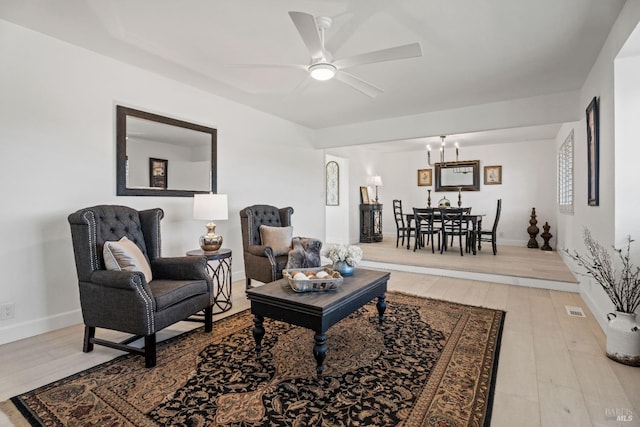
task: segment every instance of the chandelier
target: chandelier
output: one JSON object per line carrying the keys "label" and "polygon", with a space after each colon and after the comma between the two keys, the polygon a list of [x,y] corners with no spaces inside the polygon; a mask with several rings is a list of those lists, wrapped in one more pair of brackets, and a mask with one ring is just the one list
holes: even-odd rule
{"label": "chandelier", "polygon": [[[446,136],[441,134],[440,139],[441,137],[440,158],[440,163],[446,166],[445,157],[445,140]],[[433,166],[431,159],[431,149],[430,145],[426,145],[427,151],[428,165]],[[459,152],[459,145],[457,141],[455,144],[455,162],[458,162]],[[455,172],[458,173],[469,173],[467,172]],[[458,169],[467,169],[465,168],[455,168]]]}

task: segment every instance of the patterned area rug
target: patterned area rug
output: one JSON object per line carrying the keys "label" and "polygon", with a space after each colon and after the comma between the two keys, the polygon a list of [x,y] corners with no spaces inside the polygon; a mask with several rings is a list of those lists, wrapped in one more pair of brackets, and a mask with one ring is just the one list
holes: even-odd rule
{"label": "patterned area rug", "polygon": [[489,425],[504,312],[389,292],[384,322],[379,326],[375,304],[370,303],[331,328],[327,334],[328,353],[323,377],[317,377],[312,353],[313,331],[265,318],[266,333],[260,358],[256,357],[251,313],[245,311],[215,323],[213,334],[205,334],[199,329],[161,343],[158,350],[158,365],[147,370],[141,357],[127,355],[13,398],[12,402],[32,425],[65,426],[76,425],[143,426],[171,425],[208,426],[474,426]]}

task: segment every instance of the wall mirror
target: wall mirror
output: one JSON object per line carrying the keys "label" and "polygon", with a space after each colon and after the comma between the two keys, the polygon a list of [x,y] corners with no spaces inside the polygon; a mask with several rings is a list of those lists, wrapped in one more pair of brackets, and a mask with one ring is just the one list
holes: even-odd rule
{"label": "wall mirror", "polygon": [[217,192],[217,130],[212,128],[121,106],[116,106],[117,148],[116,152],[117,164],[117,195],[128,196],[178,196],[189,197],[196,193]]}
{"label": "wall mirror", "polygon": [[459,191],[479,191],[479,160],[467,161],[440,163],[435,163],[435,191]]}

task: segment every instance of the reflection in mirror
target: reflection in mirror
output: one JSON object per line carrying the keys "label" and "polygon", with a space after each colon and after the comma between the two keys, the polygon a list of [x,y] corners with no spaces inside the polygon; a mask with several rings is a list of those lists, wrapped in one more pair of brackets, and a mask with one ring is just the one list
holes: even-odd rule
{"label": "reflection in mirror", "polygon": [[459,189],[463,191],[479,191],[479,160],[473,161],[466,161],[442,163],[435,163],[435,191],[458,191]]}
{"label": "reflection in mirror", "polygon": [[196,193],[216,192],[216,129],[120,106],[117,106],[117,195],[190,196]]}

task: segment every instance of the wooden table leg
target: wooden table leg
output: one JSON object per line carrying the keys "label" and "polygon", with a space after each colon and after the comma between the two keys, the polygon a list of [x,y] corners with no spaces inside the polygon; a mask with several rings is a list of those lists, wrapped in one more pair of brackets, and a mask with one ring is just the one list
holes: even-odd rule
{"label": "wooden table leg", "polygon": [[265,334],[265,330],[263,324],[264,317],[256,315],[254,317],[254,324],[253,333],[254,339],[256,343],[256,352],[258,356],[262,350],[261,342]]}
{"label": "wooden table leg", "polygon": [[316,369],[318,376],[321,376],[324,370],[323,363],[326,357],[327,352],[326,339],[326,334],[322,331],[316,331],[316,333],[314,336],[315,343],[313,349],[313,353],[317,363],[317,367]]}
{"label": "wooden table leg", "polygon": [[384,293],[379,296],[378,297],[378,301],[376,305],[379,315],[379,321],[380,325],[383,322],[384,318],[384,313],[385,311],[387,306],[386,301],[386,294]]}

